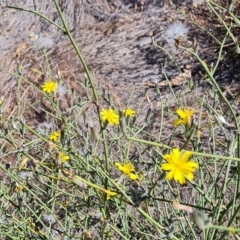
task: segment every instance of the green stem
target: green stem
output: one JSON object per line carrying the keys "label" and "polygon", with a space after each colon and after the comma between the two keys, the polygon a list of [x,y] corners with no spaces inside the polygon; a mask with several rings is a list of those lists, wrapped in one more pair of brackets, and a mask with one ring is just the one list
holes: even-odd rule
{"label": "green stem", "polygon": [[6,8],[14,9],[22,11],[29,12],[35,14],[40,17],[46,20],[50,23],[52,24],[64,32],[65,32],[65,29],[63,28],[59,25],[50,19],[48,18],[44,15],[36,11],[28,9],[18,7],[12,6],[6,6]]}
{"label": "green stem", "polygon": [[[137,210],[141,215],[145,217],[146,221],[147,220],[154,225],[160,229],[158,230],[164,230],[164,227],[157,222],[152,218],[145,212],[140,208],[137,208]],[[174,236],[172,236],[172,239],[178,240],[180,239]]]}
{"label": "green stem", "polygon": [[240,229],[238,227],[238,229],[230,227],[227,227],[215,225],[211,225],[206,228],[218,229],[224,231],[226,231],[234,233],[235,232],[236,233],[240,233]]}
{"label": "green stem", "polygon": [[[189,206],[196,209],[201,210],[207,211],[211,212],[213,210],[210,208],[204,207],[191,204],[186,203],[184,202],[178,201],[179,204]],[[158,201],[170,203],[174,202],[172,201],[174,200],[169,200],[164,198],[151,197],[151,199]]]}
{"label": "green stem", "polygon": [[[53,214],[52,210],[40,199],[38,195],[33,192],[35,191],[32,191],[28,185],[22,184],[23,185],[25,190],[31,195],[33,195],[31,196],[35,198],[34,199],[38,202],[42,209],[46,210],[48,212]],[[16,175],[13,174],[9,171],[0,163],[0,169],[8,175],[12,179],[18,183],[19,181],[16,176]],[[64,226],[61,222],[61,221],[56,219],[58,224],[59,224],[59,225],[66,233],[68,235],[66,230]],[[70,237],[69,235],[68,237]]]}
{"label": "green stem", "polygon": [[[199,57],[197,53],[194,52],[189,49],[183,47],[179,47],[185,50],[194,56],[202,66],[210,79],[212,83],[217,90],[219,94],[228,107],[233,117],[234,122],[236,129],[240,132],[238,124],[238,121],[234,111],[231,105],[221,90],[219,86],[213,76],[213,75],[209,69],[204,61]],[[240,160],[239,158],[238,162]]]}
{"label": "green stem", "polygon": [[[226,160],[234,160],[240,162],[240,158],[232,157],[223,156],[210,154],[197,152],[191,151],[193,155],[198,156],[204,157],[215,158]],[[127,140],[130,140],[135,142],[139,142],[145,144],[159,147],[167,149],[172,149],[172,147],[159,143],[149,141],[141,139],[131,137],[127,137]],[[190,150],[181,149],[185,151],[189,151]]]}
{"label": "green stem", "polygon": [[96,92],[92,77],[91,78],[90,72],[81,53],[75,41],[70,32],[66,22],[59,5],[57,1],[58,0],[53,0],[55,4],[56,8],[61,19],[65,30],[64,31],[70,40],[81,62],[87,75],[89,81],[93,92],[94,98],[97,105],[98,103],[98,101],[97,92]]}
{"label": "green stem", "polygon": [[92,77],[91,78],[90,72],[80,51],[74,39],[71,34],[67,25],[64,17],[61,10],[57,0],[53,0],[56,7],[58,13],[62,21],[64,27],[62,27],[47,17],[40,13],[36,11],[13,6],[6,6],[6,8],[9,8],[18,10],[28,12],[35,14],[49,22],[51,24],[55,26],[59,29],[65,34],[67,35],[71,42],[81,62],[86,73],[91,86],[96,104],[98,104],[98,101],[97,92],[96,92]]}

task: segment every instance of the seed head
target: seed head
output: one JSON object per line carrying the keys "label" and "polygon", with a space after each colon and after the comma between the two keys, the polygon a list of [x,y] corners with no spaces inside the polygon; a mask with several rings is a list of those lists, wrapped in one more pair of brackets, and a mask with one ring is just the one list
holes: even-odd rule
{"label": "seed head", "polygon": [[176,41],[180,41],[188,39],[187,38],[187,36],[189,29],[184,23],[180,22],[175,22],[170,25],[165,33],[164,38],[173,49],[176,44]]}

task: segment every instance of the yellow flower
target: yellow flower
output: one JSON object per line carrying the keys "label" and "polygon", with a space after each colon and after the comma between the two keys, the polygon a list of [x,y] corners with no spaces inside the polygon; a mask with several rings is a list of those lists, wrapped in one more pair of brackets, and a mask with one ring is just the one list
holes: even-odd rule
{"label": "yellow flower", "polygon": [[24,186],[20,184],[16,183],[14,190],[14,192],[17,192],[18,193],[23,191],[24,190]]}
{"label": "yellow flower", "polygon": [[177,109],[176,113],[178,114],[180,118],[174,121],[173,125],[176,126],[177,126],[182,123],[186,126],[189,126],[191,121],[191,117],[194,112],[193,110],[188,109],[184,110],[180,109]]}
{"label": "yellow flower", "polygon": [[62,163],[64,163],[70,159],[71,158],[67,155],[64,154],[66,153],[60,152],[59,155],[59,157]]}
{"label": "yellow flower", "polygon": [[121,165],[121,164],[117,162],[116,164],[115,162],[115,165],[118,169],[120,171],[124,174],[128,176],[130,176],[128,177],[132,180],[136,180],[137,179],[137,175],[133,173],[135,171],[134,167],[131,163],[127,163],[123,165]]}
{"label": "yellow flower", "polygon": [[196,131],[196,135],[199,139],[201,135],[201,130],[199,129],[197,129]]}
{"label": "yellow flower", "polygon": [[180,153],[179,149],[173,149],[171,153],[170,154],[166,154],[163,156],[164,160],[168,163],[164,163],[161,165],[161,169],[165,171],[169,171],[166,176],[166,179],[170,181],[171,180],[173,179],[181,184],[185,184],[186,182],[185,177],[189,180],[193,180],[194,177],[193,172],[198,168],[198,164],[188,159],[193,154],[189,151],[184,152],[181,156]]}
{"label": "yellow flower", "polygon": [[52,81],[47,81],[49,82],[45,82],[41,87],[44,92],[48,93],[48,94],[52,92],[56,92],[57,85],[58,84]]}
{"label": "yellow flower", "polygon": [[40,70],[38,70],[34,68],[29,69],[33,72],[41,73],[38,71]]}
{"label": "yellow flower", "polygon": [[49,139],[54,142],[58,142],[58,140],[60,136],[60,132],[58,131],[54,131],[53,133],[49,135]]}
{"label": "yellow flower", "polygon": [[103,108],[102,109],[100,113],[101,118],[102,122],[104,122],[108,121],[108,123],[112,125],[115,124],[119,124],[119,115],[111,108],[108,109],[110,110],[107,110]]}
{"label": "yellow flower", "polygon": [[107,200],[108,200],[112,197],[117,196],[117,193],[116,192],[112,192],[109,187],[106,191],[105,189],[105,193],[107,194]]}
{"label": "yellow flower", "polygon": [[123,111],[124,115],[128,117],[129,116],[130,117],[134,117],[135,113],[135,111],[129,108],[128,108],[124,110]]}

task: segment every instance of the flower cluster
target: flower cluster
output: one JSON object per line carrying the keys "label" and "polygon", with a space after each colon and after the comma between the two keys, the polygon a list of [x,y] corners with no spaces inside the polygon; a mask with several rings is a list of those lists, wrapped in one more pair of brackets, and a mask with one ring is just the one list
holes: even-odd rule
{"label": "flower cluster", "polygon": [[[100,112],[101,121],[103,122],[107,122],[111,125],[115,125],[113,124],[119,125],[119,115],[116,111],[111,108],[108,109],[108,110],[104,108],[102,108]],[[128,109],[123,110],[124,115],[127,117],[133,117],[135,115],[135,111],[130,108],[126,108]]]}
{"label": "flower cluster", "polygon": [[194,178],[193,172],[195,172],[198,167],[197,163],[190,160],[189,159],[192,153],[193,152],[188,151],[184,152],[181,156],[179,149],[173,149],[171,153],[169,154],[165,154],[163,157],[166,162],[161,165],[161,169],[165,171],[169,171],[166,176],[166,179],[170,181],[171,180],[173,179],[181,184],[185,184],[186,183],[186,179],[191,180],[195,179]]}

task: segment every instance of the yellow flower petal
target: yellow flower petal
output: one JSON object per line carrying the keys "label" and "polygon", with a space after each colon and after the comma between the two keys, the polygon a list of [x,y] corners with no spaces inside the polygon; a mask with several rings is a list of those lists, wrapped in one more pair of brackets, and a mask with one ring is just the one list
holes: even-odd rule
{"label": "yellow flower petal", "polygon": [[198,164],[194,162],[188,162],[184,164],[185,169],[189,170],[187,171],[192,171],[193,172],[198,168]]}
{"label": "yellow flower petal", "polygon": [[182,109],[177,109],[176,112],[181,118],[184,118],[186,114]]}
{"label": "yellow flower petal", "polygon": [[163,156],[165,161],[171,164],[173,164],[174,161],[173,160],[171,155],[170,154],[166,154]]}
{"label": "yellow flower petal", "polygon": [[169,171],[173,169],[173,165],[168,163],[164,163],[161,165],[161,169],[167,171]]}
{"label": "yellow flower petal", "polygon": [[185,175],[187,179],[192,181],[194,178],[194,174],[193,176],[192,172],[189,171],[186,175],[185,173]]}
{"label": "yellow flower petal", "polygon": [[180,158],[180,154],[179,149],[173,149],[172,152],[172,158],[174,163],[177,164]]}
{"label": "yellow flower petal", "polygon": [[179,119],[175,120],[173,124],[175,127],[182,123],[184,124],[184,121],[182,119]]}
{"label": "yellow flower petal", "polygon": [[138,178],[136,174],[132,173],[129,173],[128,175],[131,180],[136,180]]}
{"label": "yellow flower petal", "polygon": [[186,163],[191,155],[192,155],[192,152],[191,151],[188,151],[184,152],[181,159],[182,161],[182,163]]}
{"label": "yellow flower petal", "polygon": [[174,178],[174,180],[179,182],[181,184],[185,184],[186,182],[184,175],[182,174],[183,173],[177,170],[175,173]]}
{"label": "yellow flower petal", "polygon": [[166,176],[166,178],[169,182],[170,181],[174,178],[174,171],[170,171]]}
{"label": "yellow flower petal", "polygon": [[121,165],[121,164],[117,162],[114,164],[116,167],[120,167]]}

